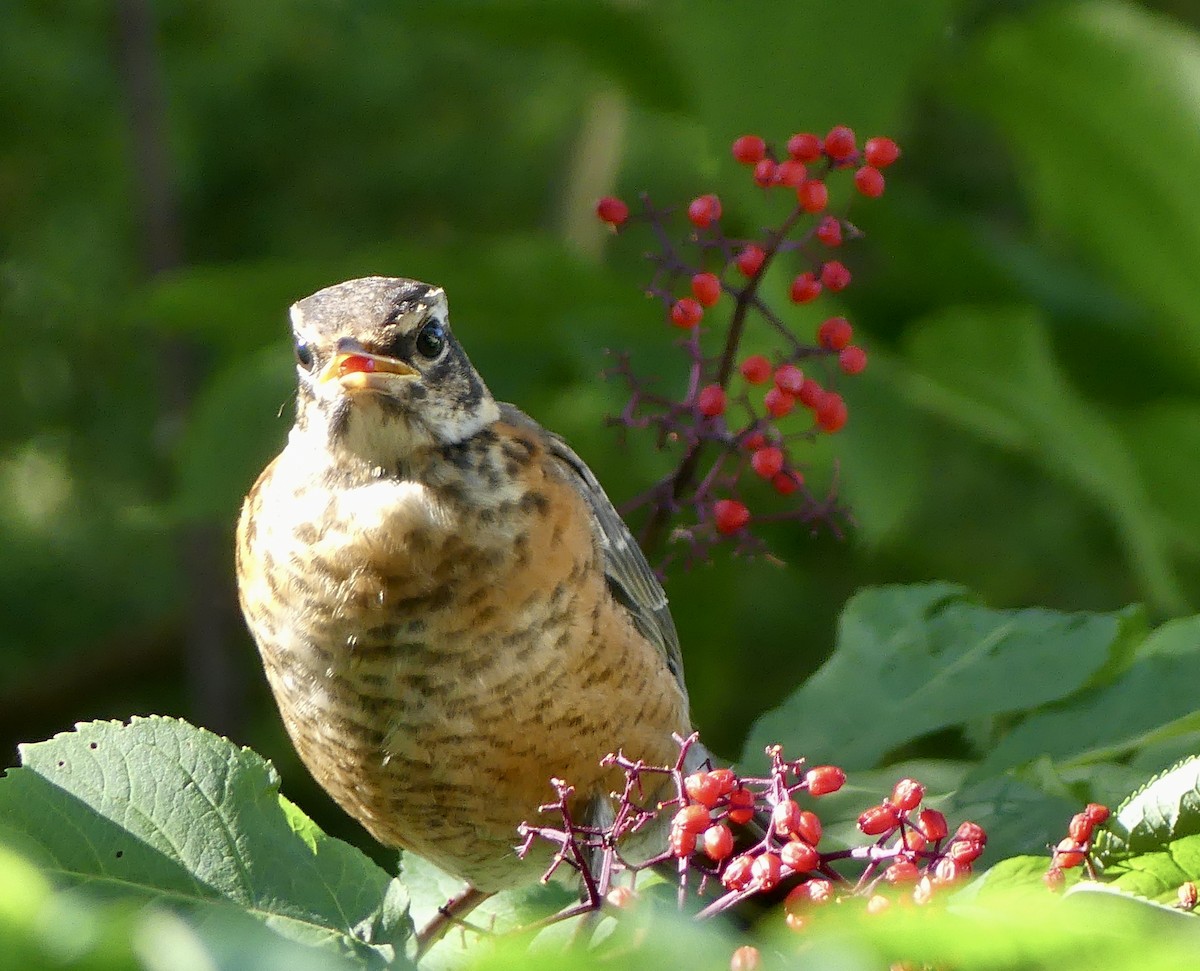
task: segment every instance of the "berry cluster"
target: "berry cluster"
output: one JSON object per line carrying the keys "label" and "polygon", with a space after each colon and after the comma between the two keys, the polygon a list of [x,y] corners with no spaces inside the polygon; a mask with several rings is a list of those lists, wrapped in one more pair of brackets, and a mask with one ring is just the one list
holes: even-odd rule
{"label": "berry cluster", "polygon": [[[684,775],[688,752],[697,738],[679,739],[681,754],[675,766],[648,766],[619,754],[607,756],[603,763],[623,769],[626,781],[623,793],[614,793],[614,822],[606,828],[583,826],[572,819],[568,806],[573,790],[556,780],[557,800],[539,810],[560,816],[561,826],[522,826],[524,856],[538,839],[553,843],[557,850],[546,879],[564,863],[581,873],[591,906],[627,907],[637,898],[633,888],[614,884],[617,874],[675,862],[681,909],[691,885],[706,899],[696,919],[712,917],[755,895],[782,894],[787,926],[800,931],[824,903],[861,899],[868,913],[877,913],[897,902],[926,905],[940,889],[967,874],[986,845],[986,834],[976,823],[964,822],[951,837],[944,814],[923,805],[925,788],[912,778],[899,781],[885,800],[861,813],[857,827],[871,841],[848,849],[821,848],[823,826],[814,801],[843,787],[846,772],[834,765],[808,767],[803,759],[787,762],[778,746],[770,748],[771,768],[766,777],[744,777],[727,768],[710,768]],[[656,819],[669,820],[667,846],[644,863],[632,864],[619,854],[623,838],[650,825]],[[651,775],[670,776],[676,796],[645,808],[634,797],[647,790]]]}
{"label": "berry cluster", "polygon": [[1083,865],[1094,879],[1095,873],[1089,856],[1094,830],[1109,818],[1110,810],[1102,804],[1089,803],[1083,811],[1073,816],[1068,827],[1068,834],[1053,848],[1051,864],[1043,878],[1047,886],[1054,891],[1060,889],[1065,881],[1064,870]]}
{"label": "berry cluster", "polygon": [[[695,197],[686,208],[687,237],[679,246],[669,229],[670,210],[655,208],[644,194],[637,213],[615,196],[599,200],[597,216],[618,232],[637,220],[650,225],[658,247],[647,256],[656,269],[646,293],[662,302],[667,323],[687,332],[680,343],[691,362],[686,390],[679,398],[652,393],[623,356],[612,371],[627,381],[632,396],[616,422],[626,428],[654,428],[660,445],[682,444],[682,457],[671,473],[630,505],[650,507],[642,542],[653,547],[679,510],[692,506],[699,523],[674,535],[689,542],[690,559],[702,559],[711,544],[730,538],[739,550],[754,551],[762,545],[750,532],[751,524],[782,520],[825,523],[836,531],[842,514],[832,492],[819,500],[811,494],[791,449],[796,443],[841,430],[849,418],[845,400],[834,386],[837,378],[857,375],[867,367],[868,354],[853,341],[853,326],[843,315],[830,316],[815,326],[814,342],[796,336],[797,311],[782,313],[775,307],[784,296],[765,293],[764,280],[773,263],[786,260],[793,274],[785,298],[798,309],[849,287],[853,274],[832,252],[862,233],[849,221],[829,213],[829,179],[850,169],[859,194],[873,199],[885,191],[883,170],[899,157],[899,148],[891,138],[870,138],[860,149],[853,130],[838,125],[822,138],[810,133],[794,134],[781,155],[759,135],[744,135],[732,142],[733,159],[749,168],[754,183],[785,204],[778,222],[755,239],[735,238],[724,233],[722,199],[712,192]],[[743,492],[746,483],[760,480],[790,502],[787,511],[753,514]],[[769,328],[780,346],[771,356],[739,353],[748,322],[754,318]]]}

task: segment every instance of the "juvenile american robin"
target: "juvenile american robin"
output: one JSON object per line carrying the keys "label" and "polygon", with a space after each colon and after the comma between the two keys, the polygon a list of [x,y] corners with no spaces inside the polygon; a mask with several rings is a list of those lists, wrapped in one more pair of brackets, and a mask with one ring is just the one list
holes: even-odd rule
{"label": "juvenile american robin", "polygon": [[381,842],[416,853],[485,893],[539,877],[546,860],[517,858],[517,827],[551,797],[551,776],[574,784],[579,819],[596,812],[619,781],[599,760],[618,748],[649,763],[670,764],[679,756],[672,734],[691,730],[678,639],[661,585],[594,475],[569,446],[512,405],[496,401],[451,332],[443,290],[414,280],[372,277],[329,286],[291,308],[298,381],[296,420],[285,448],[266,468],[244,502],[236,540],[240,601],[289,735],[308,769],[339,804]]}

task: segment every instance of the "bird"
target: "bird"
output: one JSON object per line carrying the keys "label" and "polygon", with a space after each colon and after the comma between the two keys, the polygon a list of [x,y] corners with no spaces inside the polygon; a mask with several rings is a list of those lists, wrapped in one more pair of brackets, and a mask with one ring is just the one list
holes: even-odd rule
{"label": "bird", "polygon": [[517,854],[517,828],[548,801],[552,777],[571,782],[575,819],[602,820],[609,795],[622,781],[600,760],[619,749],[650,764],[674,765],[691,724],[679,640],[662,585],[594,474],[568,444],[514,406],[495,399],[451,329],[444,289],[411,279],[373,276],[332,285],[292,305],[290,313],[297,378],[295,421],[282,451],[259,476],[243,503],[235,540],[239,601],[287,732],[305,767],[340,806],[382,844],[416,853],[484,896],[539,878],[547,859]]}

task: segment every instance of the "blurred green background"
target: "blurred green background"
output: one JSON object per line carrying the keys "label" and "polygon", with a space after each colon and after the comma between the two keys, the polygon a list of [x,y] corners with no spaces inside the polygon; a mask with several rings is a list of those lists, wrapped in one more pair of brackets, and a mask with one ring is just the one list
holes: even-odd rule
{"label": "blurred green background", "polygon": [[[601,380],[605,348],[629,349],[671,389],[685,377],[658,309],[641,298],[649,237],[612,240],[591,214],[595,198],[610,191],[677,203],[718,190],[734,226],[752,234],[768,217],[758,193],[728,155],[732,138],[753,131],[781,144],[792,132],[848,124],[862,136],[893,134],[905,149],[882,200],[851,202],[849,215],[868,235],[842,253],[856,281],[840,298],[872,363],[847,389],[851,423],[813,456],[816,480],[836,474],[858,524],[846,542],[784,529],[769,536],[787,567],[721,558],[711,567],[671,576],[668,588],[685,650],[695,720],[714,749],[736,754],[750,722],[815,668],[833,645],[835,616],[850,593],[866,584],[940,578],[966,583],[991,604],[1106,609],[1141,600],[1157,618],[1193,612],[1200,599],[1200,15],[1195,3],[1056,3],[854,0],[428,3],[235,0],[12,0],[0,6],[0,325],[6,365],[0,399],[0,749],[11,765],[16,741],[43,738],[80,720],[154,712],[182,715],[252,746],[279,764],[287,792],[331,831],[370,844],[315,788],[289,749],[235,606],[231,545],[240,498],[286,436],[292,375],[285,307],[324,284],[371,273],[414,276],[446,286],[456,330],[497,395],[515,402],[574,443],[618,503],[647,487],[664,466],[644,439],[622,448],[603,418],[621,408],[623,388]],[[825,300],[794,323],[805,334],[837,306]]]}

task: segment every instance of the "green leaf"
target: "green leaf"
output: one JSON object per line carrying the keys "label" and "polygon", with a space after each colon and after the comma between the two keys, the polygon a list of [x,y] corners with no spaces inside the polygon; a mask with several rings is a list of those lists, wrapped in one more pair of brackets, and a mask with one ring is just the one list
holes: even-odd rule
{"label": "green leaf", "polygon": [[622,5],[604,0],[574,0],[569,5],[550,0],[460,0],[454,4],[406,5],[398,11],[413,31],[447,31],[461,37],[475,37],[483,47],[505,46],[520,49],[541,48],[553,45],[567,47],[592,63],[593,67],[619,84],[627,93],[649,107],[667,111],[683,112],[691,102],[686,76],[681,72],[675,46],[667,42],[662,23],[645,8]]}
{"label": "green leaf", "polygon": [[1128,798],[1116,811],[1096,840],[1096,848],[1100,862],[1105,865],[1132,855],[1163,850],[1169,844],[1184,837],[1200,835],[1200,757],[1192,757],[1181,762],[1157,776]]}
{"label": "green leaf", "polygon": [[994,611],[971,602],[961,588],[943,584],[873,588],[861,592],[848,603],[839,622],[838,643],[831,658],[778,708],[762,716],[753,726],[743,759],[749,764],[761,765],[765,745],[782,744],[788,753],[853,769],[874,766],[887,752],[931,732],[1000,713],[1022,711],[1067,696],[1085,684],[1123,646],[1137,615],[1129,611],[1112,614],[1068,614],[1038,609]]}
{"label": "green leaf", "polygon": [[1161,850],[1140,853],[1119,860],[1104,868],[1105,882],[1127,893],[1162,903],[1170,903],[1176,900],[1179,887],[1185,882],[1200,880],[1200,833],[1168,842]]}
{"label": "green leaf", "polygon": [[1147,640],[1138,653],[1144,656],[1113,683],[1090,690],[1051,711],[1035,713],[998,741],[972,775],[976,779],[1046,756],[1060,762],[1091,762],[1117,758],[1149,742],[1198,727],[1196,698],[1200,697],[1200,618],[1188,618],[1164,626]]}
{"label": "green leaf", "polygon": [[1125,442],[1094,404],[1083,399],[1058,369],[1043,321],[1026,309],[992,310],[960,308],[926,320],[910,332],[905,349],[913,372],[902,377],[908,399],[914,404],[972,432],[991,445],[1027,456],[1047,473],[1075,487],[1109,519],[1147,598],[1157,607],[1173,613],[1185,613],[1186,601],[1169,554],[1175,542],[1164,534],[1153,498]]}
{"label": "green leaf", "polygon": [[129,722],[91,722],[47,741],[20,746],[22,767],[8,771],[0,783],[0,836],[28,854],[58,885],[80,887],[106,895],[143,897],[179,905],[208,919],[209,911],[249,915],[291,940],[355,955],[363,962],[377,965],[403,958],[403,945],[411,930],[403,888],[353,847],[322,835],[310,824],[294,825],[298,810],[281,808],[278,777],[271,765],[256,754],[184,722],[155,716]]}
{"label": "green leaf", "polygon": [[1035,211],[1049,231],[1068,234],[1130,293],[1158,311],[1148,319],[1145,340],[1159,344],[1164,361],[1183,354],[1194,368],[1200,364],[1200,333],[1194,325],[1195,309],[1200,303],[1200,279],[1194,271],[1200,259],[1200,198],[1194,190],[1194,172],[1200,164],[1200,43],[1195,32],[1130,3],[1089,2],[1033,6],[1034,15],[998,21],[964,60],[962,74],[949,89],[992,117],[1004,132],[1018,157]]}

